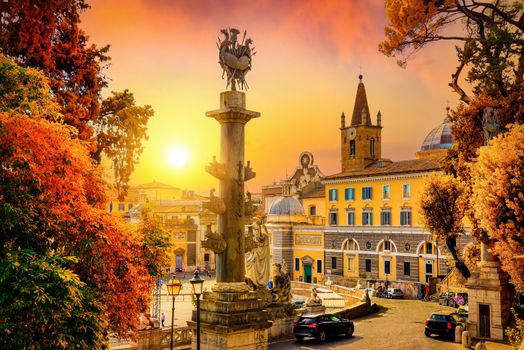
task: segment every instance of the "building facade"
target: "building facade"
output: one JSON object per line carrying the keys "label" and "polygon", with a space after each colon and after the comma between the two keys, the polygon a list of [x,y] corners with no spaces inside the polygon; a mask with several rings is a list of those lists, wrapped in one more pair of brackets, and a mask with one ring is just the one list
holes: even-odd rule
{"label": "building facade", "polygon": [[[425,228],[418,207],[425,180],[430,174],[442,172],[440,162],[446,151],[452,144],[449,118],[430,131],[415,159],[396,162],[382,158],[381,115],[379,110],[374,125],[371,118],[364,84],[360,75],[351,122],[346,125],[345,114],[341,116],[340,134],[341,150],[341,173],[320,177],[297,190],[292,188],[290,179],[263,188],[264,201],[268,207],[268,228],[271,233],[273,260],[278,263],[285,261],[288,265],[294,280],[309,282],[324,282],[328,279],[342,284],[353,285],[365,281],[386,281],[427,283],[429,278],[448,274],[445,245],[436,243]],[[460,252],[471,239],[465,235],[457,239]]]}
{"label": "building facade", "polygon": [[173,259],[170,265],[165,268],[171,271],[193,271],[197,267],[215,270],[215,257],[213,251],[208,251],[200,246],[208,225],[215,229],[217,222],[217,215],[204,208],[204,203],[209,199],[192,191],[182,190],[173,186],[154,181],[130,188],[129,193],[123,201],[115,200],[109,202],[108,209],[112,214],[121,216],[133,224],[137,224],[140,219],[140,210],[146,205],[150,208],[155,216],[161,220],[163,226],[173,238]]}

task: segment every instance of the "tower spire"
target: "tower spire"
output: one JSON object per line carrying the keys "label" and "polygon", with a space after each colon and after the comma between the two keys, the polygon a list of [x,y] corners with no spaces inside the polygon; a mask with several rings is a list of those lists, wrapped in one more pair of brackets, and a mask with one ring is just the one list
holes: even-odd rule
{"label": "tower spire", "polygon": [[352,117],[351,122],[351,126],[362,125],[372,125],[371,122],[370,114],[364,83],[362,82],[363,76],[361,73],[358,77],[359,78],[359,82],[356,95]]}

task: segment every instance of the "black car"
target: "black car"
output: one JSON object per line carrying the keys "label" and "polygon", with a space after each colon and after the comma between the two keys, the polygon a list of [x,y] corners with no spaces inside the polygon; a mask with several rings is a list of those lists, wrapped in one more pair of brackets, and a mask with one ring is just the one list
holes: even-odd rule
{"label": "black car", "polygon": [[354,325],[352,321],[330,314],[310,314],[306,315],[300,316],[294,327],[294,334],[297,340],[301,341],[306,337],[314,337],[321,341],[325,340],[327,336],[339,335],[343,334],[348,337],[352,337],[354,330]]}
{"label": "black car", "polygon": [[455,332],[455,328],[459,325],[464,326],[464,319],[460,317],[457,313],[441,312],[433,312],[430,316],[425,323],[425,334],[428,338],[433,334],[443,335],[442,336],[454,338]]}

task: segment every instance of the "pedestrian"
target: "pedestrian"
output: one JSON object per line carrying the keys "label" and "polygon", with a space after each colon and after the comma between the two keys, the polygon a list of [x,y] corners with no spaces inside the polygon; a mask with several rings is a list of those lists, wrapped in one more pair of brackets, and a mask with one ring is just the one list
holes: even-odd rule
{"label": "pedestrian", "polygon": [[162,311],[161,319],[161,323],[163,329],[165,325],[165,315]]}

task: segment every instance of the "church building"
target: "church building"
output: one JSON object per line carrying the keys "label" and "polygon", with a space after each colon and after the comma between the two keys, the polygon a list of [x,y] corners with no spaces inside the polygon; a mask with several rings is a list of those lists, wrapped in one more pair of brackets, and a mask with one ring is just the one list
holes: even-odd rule
{"label": "church building", "polygon": [[[299,159],[299,166],[292,176],[278,184],[263,187],[262,193],[265,201],[274,263],[286,262],[294,280],[319,284],[328,280],[350,286],[367,281],[389,281],[419,283],[427,283],[430,277],[446,275],[448,271],[444,244],[438,246],[424,226],[418,206],[425,179],[433,172],[442,172],[440,162],[453,143],[450,131],[451,124],[448,118],[428,133],[415,159],[395,162],[382,158],[382,115],[377,111],[375,122],[371,117],[365,86],[360,75],[351,119],[347,121],[344,113],[340,118],[341,172],[326,176],[317,167],[313,169],[313,155],[305,151]],[[463,250],[470,237],[464,235],[458,239],[459,251]],[[314,174],[298,183],[299,174]]]}

